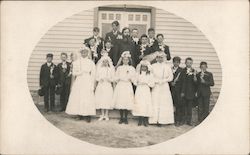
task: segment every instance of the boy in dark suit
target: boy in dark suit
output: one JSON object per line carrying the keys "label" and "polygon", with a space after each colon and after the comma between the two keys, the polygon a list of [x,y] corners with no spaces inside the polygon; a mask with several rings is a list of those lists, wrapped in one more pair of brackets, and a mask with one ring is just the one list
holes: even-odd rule
{"label": "boy in dark suit", "polygon": [[155,32],[154,28],[149,28],[148,31],[148,36],[149,46],[154,46],[152,45],[156,43],[154,42],[158,42],[157,41],[155,37]]}
{"label": "boy in dark suit", "polygon": [[59,78],[58,83],[62,90],[60,94],[60,101],[61,111],[65,111],[67,104],[70,92],[71,82],[71,76],[70,69],[71,67],[69,62],[67,62],[67,54],[65,53],[61,53],[61,58],[62,62],[57,65],[58,70],[59,74]]}
{"label": "boy in dark suit", "polygon": [[114,62],[112,63],[116,64],[117,64],[117,63],[119,59],[119,47],[118,43],[121,38],[122,40],[122,34],[119,30],[119,25],[120,25],[118,21],[114,21],[113,23],[112,21],[112,31],[107,33],[105,37],[105,41],[110,41],[113,46],[113,48],[112,46],[113,50],[112,57],[114,58]]}
{"label": "boy in dark suit", "polygon": [[183,121],[184,110],[183,107],[181,100],[181,90],[182,86],[181,75],[183,69],[180,67],[179,66],[181,62],[181,58],[177,56],[173,58],[173,65],[172,69],[173,73],[174,76],[173,81],[170,82],[170,88],[173,100],[173,103],[175,107],[175,125],[177,126],[182,125]]}
{"label": "boy in dark suit", "polygon": [[47,62],[42,65],[40,71],[40,86],[44,91],[44,98],[45,112],[52,111],[54,111],[55,105],[55,88],[57,84],[58,76],[57,68],[56,65],[54,65],[52,61],[53,59],[53,54],[50,54],[50,53],[46,55],[46,58]]}
{"label": "boy in dark suit", "polygon": [[186,66],[183,70],[181,75],[182,85],[181,92],[181,96],[183,100],[184,112],[185,123],[188,125],[193,125],[191,124],[192,118],[192,107],[195,99],[196,93],[196,87],[197,79],[196,75],[197,71],[192,68],[193,60],[192,58],[188,57],[185,61]]}
{"label": "boy in dark suit", "polygon": [[91,57],[94,62],[97,63],[97,62],[100,58],[101,57],[100,53],[101,51],[104,47],[104,39],[99,36],[100,29],[98,27],[94,27],[93,30],[93,36],[89,37],[91,38],[85,39],[84,44],[91,49],[92,54]]}
{"label": "boy in dark suit", "polygon": [[143,58],[144,57],[148,55],[151,54],[153,49],[152,48],[149,44],[148,41],[148,36],[145,34],[143,34],[140,39],[140,43],[139,48],[137,52],[139,56],[139,63]]}
{"label": "boy in dark suit", "polygon": [[209,112],[209,104],[211,92],[210,86],[214,86],[213,74],[212,73],[207,71],[207,63],[205,62],[201,62],[200,65],[201,73],[200,71],[197,75],[197,81],[198,79],[197,86],[198,106],[198,119],[199,123],[201,122],[208,116]]}
{"label": "boy in dark suit", "polygon": [[117,57],[114,57],[114,56],[113,52],[114,54],[114,49],[112,44],[111,41],[109,41],[109,40],[105,42],[105,46],[104,50],[102,50],[101,54],[102,56],[106,54],[110,57],[112,61],[114,66],[117,64],[118,60],[114,59]]}
{"label": "boy in dark suit", "polygon": [[167,58],[168,61],[169,59],[170,61],[171,57],[170,53],[169,48],[168,46],[164,44],[164,38],[163,34],[157,34],[156,39],[157,37],[157,42],[154,42],[153,47],[154,51],[162,51],[166,54]]}

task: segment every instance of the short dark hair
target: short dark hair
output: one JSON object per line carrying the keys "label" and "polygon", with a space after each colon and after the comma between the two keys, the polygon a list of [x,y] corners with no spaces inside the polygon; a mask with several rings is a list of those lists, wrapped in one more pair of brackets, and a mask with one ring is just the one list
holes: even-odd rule
{"label": "short dark hair", "polygon": [[130,29],[128,27],[124,27],[122,30],[122,35],[124,32],[124,31],[128,29],[130,33]]}
{"label": "short dark hair", "polygon": [[178,56],[177,56],[173,58],[173,62],[181,62],[181,58]]}
{"label": "short dark hair", "polygon": [[120,25],[118,21],[113,21],[112,24],[113,25],[119,26]]}
{"label": "short dark hair", "polygon": [[207,62],[203,61],[201,63],[200,61],[200,66],[205,65],[207,66]]}
{"label": "short dark hair", "polygon": [[160,35],[161,36],[164,38],[164,35],[162,34],[157,34],[156,37],[157,39]]}
{"label": "short dark hair", "polygon": [[63,52],[62,51],[61,56],[64,55],[67,57],[68,56],[67,53]]}
{"label": "short dark hair", "polygon": [[98,27],[94,27],[93,30],[95,32],[100,32],[100,29]]}
{"label": "short dark hair", "polygon": [[111,40],[107,40],[106,39],[105,44],[107,43],[111,43],[112,44]]}
{"label": "short dark hair", "polygon": [[147,38],[149,37],[145,34],[143,34],[142,33],[141,38]]}
{"label": "short dark hair", "polygon": [[194,60],[190,57],[187,57],[185,61],[186,63],[188,60],[192,61]]}
{"label": "short dark hair", "polygon": [[156,31],[155,30],[154,28],[150,28],[149,27],[148,32],[152,31]]}
{"label": "short dark hair", "polygon": [[53,54],[51,53],[49,53],[45,56],[48,58],[49,57],[53,58]]}

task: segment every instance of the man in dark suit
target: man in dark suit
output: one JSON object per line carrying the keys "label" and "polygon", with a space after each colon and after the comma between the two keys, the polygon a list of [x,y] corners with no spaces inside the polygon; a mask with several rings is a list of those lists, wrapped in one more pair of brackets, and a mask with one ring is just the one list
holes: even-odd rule
{"label": "man in dark suit", "polygon": [[118,43],[119,47],[119,53],[118,57],[120,58],[123,52],[125,51],[129,51],[131,55],[132,63],[132,64],[135,68],[138,62],[138,57],[139,57],[137,53],[136,52],[136,46],[133,41],[130,35],[130,29],[126,27],[124,29],[123,27],[122,34],[122,39],[120,39]]}
{"label": "man in dark suit", "polygon": [[213,74],[212,73],[207,71],[207,63],[205,62],[201,62],[200,65],[201,73],[200,71],[197,75],[197,80],[198,80],[197,84],[197,88],[198,104],[198,119],[199,123],[201,122],[208,116],[209,112],[209,104],[211,92],[210,86],[214,86]]}
{"label": "man in dark suit", "polygon": [[174,76],[173,81],[170,82],[170,88],[173,100],[173,103],[175,107],[175,125],[177,126],[182,125],[183,121],[184,110],[183,105],[181,101],[181,91],[182,85],[181,74],[183,69],[180,67],[179,66],[181,62],[181,58],[177,56],[173,58],[173,65],[172,69],[173,73]]}
{"label": "man in dark suit", "polygon": [[67,62],[67,54],[65,53],[61,53],[61,58],[62,62],[57,65],[59,76],[58,82],[59,86],[60,88],[61,86],[60,101],[61,111],[65,111],[68,101],[70,92],[71,82],[71,78],[70,67],[71,67],[69,62]]}
{"label": "man in dark suit", "polygon": [[157,51],[163,51],[166,55],[167,56],[166,59],[169,60],[171,59],[170,51],[168,46],[164,44],[164,38],[163,34],[157,34],[156,38],[158,39],[156,40],[158,41],[154,42],[153,46],[154,52]]}
{"label": "man in dark suit", "polygon": [[54,111],[55,105],[55,88],[57,84],[58,77],[58,73],[56,65],[54,65],[52,61],[53,59],[53,54],[47,54],[46,57],[47,62],[42,65],[40,71],[40,86],[44,91],[44,98],[45,112],[52,111]]}
{"label": "man in dark suit", "polygon": [[156,43],[154,42],[158,42],[157,41],[155,37],[155,32],[154,28],[149,28],[148,31],[148,36],[149,46],[152,46]]}
{"label": "man in dark suit", "polygon": [[91,49],[92,53],[92,58],[96,64],[99,59],[100,59],[101,55],[101,51],[104,47],[104,39],[99,36],[100,29],[98,27],[94,27],[93,30],[93,36],[89,37],[91,38],[85,39],[84,44]]}
{"label": "man in dark suit", "polygon": [[184,111],[185,113],[184,117],[185,119],[185,123],[188,125],[192,125],[191,120],[192,122],[192,108],[196,95],[196,82],[197,84],[196,69],[195,71],[192,67],[193,62],[192,58],[188,57],[185,61],[186,66],[183,70],[181,75],[182,85],[181,92],[181,96],[183,100]]}
{"label": "man in dark suit", "polygon": [[109,41],[107,40],[111,41],[111,42],[113,46],[113,56],[112,56],[114,60],[114,62],[112,63],[116,64],[117,64],[117,63],[119,59],[119,47],[118,42],[121,38],[122,40],[122,34],[119,30],[119,23],[118,21],[114,21],[113,23],[112,21],[112,31],[107,33],[105,37],[105,41]]}

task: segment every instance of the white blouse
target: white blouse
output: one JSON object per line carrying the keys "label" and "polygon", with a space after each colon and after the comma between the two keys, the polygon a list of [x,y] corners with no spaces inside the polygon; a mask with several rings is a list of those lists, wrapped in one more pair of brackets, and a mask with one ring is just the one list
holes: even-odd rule
{"label": "white blouse", "polygon": [[173,75],[171,67],[167,64],[163,62],[164,63],[156,63],[152,65],[154,78],[156,83],[162,84],[163,83],[169,82],[173,80]]}
{"label": "white blouse", "polygon": [[115,75],[115,79],[117,83],[119,80],[129,82],[129,81],[134,82],[135,80],[135,68],[133,66],[127,65],[123,65],[118,67],[116,72]]}

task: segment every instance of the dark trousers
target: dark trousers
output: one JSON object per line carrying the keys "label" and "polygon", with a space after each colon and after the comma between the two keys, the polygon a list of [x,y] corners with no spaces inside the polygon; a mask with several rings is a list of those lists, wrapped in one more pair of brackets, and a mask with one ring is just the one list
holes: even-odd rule
{"label": "dark trousers", "polygon": [[175,119],[176,124],[177,122],[179,123],[183,122],[184,110],[184,105],[182,104],[182,100],[180,94],[181,93],[174,92],[176,93],[172,93],[173,103],[175,107],[175,114],[174,112]]}
{"label": "dark trousers", "polygon": [[54,110],[55,104],[55,86],[53,85],[47,85],[49,86],[45,86],[44,89],[45,94],[44,95],[44,101],[45,109],[49,111],[52,110]]}
{"label": "dark trousers", "polygon": [[201,122],[208,116],[209,112],[209,105],[210,97],[208,96],[199,96],[198,99],[198,121]]}
{"label": "dark trousers", "polygon": [[62,86],[62,91],[60,95],[60,102],[61,110],[65,111],[66,109],[67,104],[68,102],[70,91],[70,84],[68,84],[64,83]]}
{"label": "dark trousers", "polygon": [[194,100],[195,99],[184,99],[184,104],[183,102],[184,110],[184,119],[187,124],[191,124],[192,118],[192,108]]}

